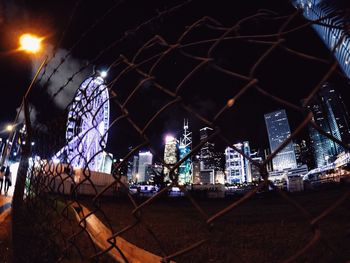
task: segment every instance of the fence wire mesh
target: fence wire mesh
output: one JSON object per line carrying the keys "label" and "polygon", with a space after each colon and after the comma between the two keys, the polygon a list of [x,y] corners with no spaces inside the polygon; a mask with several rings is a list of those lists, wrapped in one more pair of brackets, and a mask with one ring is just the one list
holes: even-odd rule
{"label": "fence wire mesh", "polygon": [[[30,152],[29,168],[21,162],[18,176],[26,175],[24,202],[14,222],[15,259],[19,262],[69,262],[86,261],[109,262],[294,262],[344,262],[350,258],[349,243],[349,211],[345,208],[350,191],[347,184],[295,194],[286,193],[271,177],[269,166],[273,158],[292,142],[307,133],[311,126],[346,152],[350,147],[334,134],[328,132],[316,122],[310,105],[327,81],[348,82],[334,55],[348,37],[347,24],[328,24],[329,18],[341,15],[337,12],[312,20],[305,19],[301,11],[290,6],[282,13],[262,8],[248,16],[221,22],[219,17],[203,16],[182,27],[182,22],[176,23],[179,16],[196,8],[198,4],[187,1],[163,10],[128,30],[117,39],[107,38],[107,46],[98,48],[89,57],[89,61],[76,70],[68,72],[60,85],[51,88],[55,78],[78,48],[94,43],[91,36],[108,22],[125,1],[115,1],[111,7],[105,10],[80,36],[68,51],[58,58],[59,46],[55,47],[34,88],[48,94],[44,107],[46,114],[57,113],[42,125],[32,120],[26,123],[31,132],[23,135],[27,142],[36,141]],[[197,160],[203,148],[213,143],[220,147],[229,146],[249,161],[256,173],[255,182],[248,185],[237,195],[211,199],[204,195],[214,195],[218,192],[195,191],[193,184],[196,179],[193,171],[191,181],[183,185],[179,173],[180,166],[189,159]],[[267,137],[264,126],[260,125],[264,113],[285,108],[294,120],[291,134],[261,162],[236,145],[238,139]],[[187,118],[192,132],[202,127],[209,127],[210,134],[201,140],[194,137],[191,150],[175,161],[164,160],[164,135],[178,124],[182,125],[183,118]],[[126,175],[134,158],[140,151],[149,151],[162,170],[152,170],[153,182],[159,188],[150,195],[143,193],[140,185],[134,188]],[[323,50],[322,55],[314,51],[312,45],[319,41],[311,26],[342,29],[345,33],[330,51]],[[62,44],[80,8],[86,3],[78,0],[58,45]],[[58,110],[55,102],[65,92],[76,94],[64,110]],[[102,79],[99,72],[85,74],[96,64],[108,64],[108,78]],[[96,172],[97,168],[109,165],[107,151],[116,154],[111,173]],[[223,165],[221,171],[225,179],[229,177]],[[306,33],[310,35],[310,40],[299,38]],[[309,41],[310,45],[301,46],[299,42]],[[35,105],[35,94],[28,99]],[[310,72],[302,74],[306,67],[310,67]],[[178,188],[177,197],[170,196]],[[80,85],[81,76],[87,79]]]}

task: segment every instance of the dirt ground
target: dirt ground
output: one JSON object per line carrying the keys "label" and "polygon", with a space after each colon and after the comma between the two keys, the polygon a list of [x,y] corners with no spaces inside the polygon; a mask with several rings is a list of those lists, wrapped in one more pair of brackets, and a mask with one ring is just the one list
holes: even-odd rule
{"label": "dirt ground", "polygon": [[8,263],[12,262],[11,237],[11,215],[10,215],[6,217],[4,221],[0,223],[0,262],[3,263]]}
{"label": "dirt ground", "polygon": [[[210,225],[205,224],[206,218],[198,212],[187,198],[183,197],[162,198],[146,206],[138,216],[139,220],[135,225],[124,232],[121,236],[130,242],[144,249],[161,256],[170,255],[187,248],[199,241],[206,240],[203,245],[173,259],[177,262],[205,263],[210,262],[220,263],[243,262],[282,262],[294,255],[304,247],[314,237],[314,231],[309,222],[322,213],[333,204],[350,191],[349,184],[315,191],[290,194],[286,194],[302,206],[312,215],[307,219],[301,212],[276,193],[258,194],[248,201],[243,203]],[[67,248],[64,262],[91,262],[91,256],[96,255],[100,262],[113,262],[106,254],[97,256],[98,251],[84,231],[78,227],[76,220],[72,218],[70,227],[65,224],[65,220],[52,223],[46,221],[48,217],[38,216],[36,220],[31,221],[26,217],[25,227],[28,231],[25,242],[29,255],[33,254],[33,249],[28,249],[28,243],[37,249],[38,253],[31,262],[51,262],[63,255],[62,247]],[[321,239],[310,248],[305,255],[298,258],[295,262],[312,263],[335,262],[350,262],[350,217],[349,194],[346,199],[328,215],[321,220],[318,226],[321,232]],[[81,203],[90,208],[106,225],[111,227],[114,234],[133,224],[136,220],[132,213],[134,208],[129,199],[118,197],[106,199],[99,199],[98,206],[92,205],[91,197],[80,199]],[[209,217],[220,211],[239,199],[239,197],[231,197],[224,199],[197,199],[198,204]],[[10,262],[11,251],[9,247],[11,222],[9,217],[0,227],[0,262]],[[53,211],[48,208],[36,209],[45,213]],[[159,243],[150,235],[150,229],[157,238]],[[49,241],[62,241],[51,246]],[[147,199],[141,198],[136,200],[139,204]],[[71,217],[69,212],[64,218]]]}
{"label": "dirt ground", "polygon": [[[169,255],[187,247],[203,239],[208,239],[202,246],[174,259],[177,262],[280,262],[295,254],[307,244],[313,237],[314,232],[309,223],[310,219],[305,218],[302,213],[278,195],[273,193],[266,195],[257,195],[217,220],[212,226],[205,225],[205,221],[186,198],[170,198],[159,200],[144,208],[140,218],[145,224],[139,224],[122,234],[124,238],[140,247],[159,255]],[[321,239],[304,255],[295,262],[348,262],[350,258],[350,214],[349,197],[342,204],[320,222]],[[317,216],[349,190],[349,186],[288,195],[311,213],[312,217]],[[110,224],[115,234],[136,220],[131,214],[133,209],[131,202],[125,199],[101,202],[101,209],[96,214],[106,225]],[[198,201],[203,210],[210,216],[219,211],[235,201],[235,199],[225,199],[211,200],[207,199]],[[146,226],[153,231],[159,242],[158,244],[146,229]]]}

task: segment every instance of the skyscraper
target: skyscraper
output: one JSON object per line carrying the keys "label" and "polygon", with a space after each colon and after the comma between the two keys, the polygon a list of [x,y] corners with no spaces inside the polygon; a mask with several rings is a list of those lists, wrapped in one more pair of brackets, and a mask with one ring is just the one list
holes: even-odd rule
{"label": "skyscraper", "polygon": [[307,165],[308,168],[310,168],[314,166],[314,161],[312,147],[310,142],[305,140],[302,140],[299,145],[300,145],[300,164],[303,165],[303,164]]}
{"label": "skyscraper", "polygon": [[[177,142],[176,138],[170,135],[167,135],[165,139],[164,159],[165,164],[166,164],[171,168],[177,161]],[[164,167],[164,177],[165,181],[169,181],[170,179],[170,169],[165,166]]]}
{"label": "skyscraper", "polygon": [[129,181],[133,181],[136,182],[137,180],[136,176],[138,173],[138,164],[139,156],[137,155],[135,155],[129,160],[128,165],[128,169],[127,176]]}
{"label": "skyscraper", "polygon": [[[263,151],[263,160],[267,160],[268,156],[272,153],[271,152],[270,148],[265,148]],[[266,163],[266,167],[268,172],[271,172],[273,169],[272,164],[272,160],[270,160],[270,161]]]}
{"label": "skyscraper", "polygon": [[[346,108],[340,95],[330,83],[325,83],[322,87],[320,91],[306,107],[313,112],[313,119],[317,125],[321,127],[324,131],[348,145],[350,144],[349,116]],[[344,151],[343,147],[336,143],[334,141],[319,133],[314,127],[310,126],[309,131],[316,167],[320,167],[327,164],[329,161],[333,161],[340,152]]]}
{"label": "skyscraper", "polygon": [[148,166],[151,165],[152,165],[153,158],[153,154],[151,152],[147,151],[148,152],[139,152],[138,165],[138,178],[137,182],[146,182],[146,171]]}
{"label": "skyscraper", "polygon": [[[129,158],[127,162],[127,177],[129,182],[130,182],[134,181],[135,177],[138,171],[138,155],[134,155],[130,157]],[[130,147],[129,145],[128,150],[130,153],[133,149],[133,147],[131,146]]]}
{"label": "skyscraper", "polygon": [[[245,178],[245,182],[252,182],[252,177],[251,166],[249,161],[250,160],[244,157],[244,162]],[[243,151],[245,155],[250,157],[251,153],[250,146],[248,141],[244,141],[243,144]]]}
{"label": "skyscraper", "polygon": [[200,179],[200,163],[198,159],[196,158],[195,158],[192,163],[192,183],[195,184],[199,184],[201,182]]}
{"label": "skyscraper", "polygon": [[[205,142],[200,151],[200,166],[201,170],[208,170],[215,169],[214,152],[214,143],[208,141],[206,142]],[[213,129],[209,127],[205,127],[201,129],[200,130],[200,141],[206,140],[210,135],[212,133]]]}
{"label": "skyscraper", "polygon": [[[347,1],[331,0],[333,1],[323,0],[293,0],[292,2],[295,7],[303,11],[304,17],[313,21],[318,21],[318,23],[313,24],[313,27],[320,37],[330,50],[334,51],[334,55],[338,61],[340,66],[346,75],[350,78],[350,37],[346,29],[349,24],[349,19],[345,16],[341,15],[340,11],[344,10],[344,7],[349,7]],[[344,4],[348,6],[343,6]]]}
{"label": "skyscraper", "polygon": [[[188,124],[188,120],[185,119],[184,121],[183,134],[180,140],[179,149],[180,159],[182,159],[191,151],[192,143],[192,133],[188,131],[189,126]],[[191,183],[191,165],[192,167],[191,157],[189,157],[180,165],[179,170],[179,183],[182,184]]]}
{"label": "skyscraper", "polygon": [[[289,138],[291,134],[289,125],[287,117],[285,110],[280,110],[278,111],[272,112],[264,115],[265,118],[265,122],[268,134],[269,141],[271,152],[274,152],[285,140]],[[281,170],[295,168],[297,167],[296,159],[293,145],[292,141],[281,150],[277,154],[272,160],[273,170]]]}
{"label": "skyscraper", "polygon": [[[227,182],[231,184],[235,183],[252,182],[251,173],[251,168],[248,160],[244,156],[234,149],[230,147],[225,148],[226,166],[226,170]],[[249,144],[246,140],[244,143],[240,143],[234,144],[235,147],[249,156],[250,152]],[[249,147],[249,152],[247,151]]]}
{"label": "skyscraper", "polygon": [[[259,181],[261,179],[260,168],[259,166],[255,165],[252,163],[250,163],[251,171],[252,181]],[[252,152],[250,156],[252,160],[261,164],[263,163],[263,157],[259,155],[259,152]]]}
{"label": "skyscraper", "polygon": [[301,145],[299,143],[295,142],[294,141],[293,145],[296,158],[297,164],[298,166],[302,164],[301,161]]}
{"label": "skyscraper", "polygon": [[220,152],[216,151],[213,154],[214,163],[214,167],[215,173],[219,172],[223,172],[225,169],[225,157],[224,152]]}

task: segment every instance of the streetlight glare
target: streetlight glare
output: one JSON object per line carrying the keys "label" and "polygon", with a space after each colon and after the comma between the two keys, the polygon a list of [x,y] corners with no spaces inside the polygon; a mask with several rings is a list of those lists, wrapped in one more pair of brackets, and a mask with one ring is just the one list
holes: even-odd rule
{"label": "streetlight glare", "polygon": [[107,71],[101,71],[100,75],[103,79],[104,78],[107,76]]}
{"label": "streetlight glare", "polygon": [[34,35],[30,34],[23,34],[20,38],[19,43],[20,41],[20,50],[22,50],[26,51],[30,53],[35,53],[39,51],[41,47],[41,44],[42,38],[40,38]]}
{"label": "streetlight glare", "polygon": [[7,131],[11,132],[13,130],[14,126],[12,125],[7,125],[6,128]]}

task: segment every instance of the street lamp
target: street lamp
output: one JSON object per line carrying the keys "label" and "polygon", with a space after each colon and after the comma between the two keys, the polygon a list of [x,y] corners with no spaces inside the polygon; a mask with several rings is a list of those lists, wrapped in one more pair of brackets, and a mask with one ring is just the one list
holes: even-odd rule
{"label": "street lamp", "polygon": [[[33,86],[39,74],[46,62],[49,56],[45,56],[45,57],[35,74],[23,98],[22,102],[15,118],[12,124],[7,126],[6,128],[10,133],[8,138],[9,138],[5,145],[4,150],[1,157],[1,167],[5,163],[7,155],[11,152],[14,139],[14,135],[16,130],[15,127],[17,124],[18,119],[24,105],[24,101],[25,101]],[[20,36],[19,41],[19,46],[18,50],[28,52],[26,53],[34,54],[38,53],[41,49],[41,43],[43,39],[39,37],[32,34],[27,33]]]}
{"label": "street lamp", "polygon": [[10,124],[6,126],[6,131],[11,132],[13,131],[14,127],[14,125]]}
{"label": "street lamp", "polygon": [[38,53],[41,49],[41,42],[43,39],[31,34],[27,33],[20,36],[19,43],[20,45],[19,50],[22,50],[29,53],[34,53],[32,54]]}
{"label": "street lamp", "polygon": [[[12,202],[12,218],[13,222],[19,222],[19,216],[18,211],[20,211],[23,204],[26,182],[27,174],[29,166],[30,149],[30,145],[22,146],[22,152],[20,160],[18,172],[14,176],[16,177],[14,190]],[[31,90],[48,58],[46,55],[40,66],[37,70],[32,80],[23,97],[23,99],[13,124],[14,125],[17,123],[21,110],[24,108],[25,122],[27,133],[26,139],[31,140],[31,127],[29,115],[29,111],[27,101],[27,97]],[[33,54],[38,52],[40,49],[41,39],[30,35],[22,35],[19,42],[21,46],[19,49]],[[5,165],[4,164],[8,155],[11,151],[13,143],[9,146],[9,142],[5,146],[5,154],[2,155],[1,161],[1,165]],[[13,235],[16,236],[20,234],[15,226],[12,230]],[[13,254],[17,255],[21,252],[14,246]],[[10,140],[14,141],[13,131],[11,131],[11,135],[9,137]],[[19,261],[16,257],[14,261]]]}

